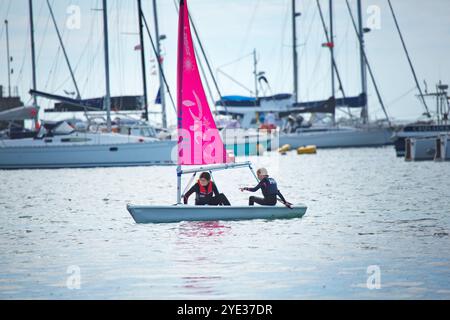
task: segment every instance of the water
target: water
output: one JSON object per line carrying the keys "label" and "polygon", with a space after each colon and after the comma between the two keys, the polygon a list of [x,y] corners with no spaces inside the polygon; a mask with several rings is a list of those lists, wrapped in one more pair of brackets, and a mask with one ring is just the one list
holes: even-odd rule
{"label": "water", "polygon": [[[133,298],[202,299],[213,298],[322,299],[329,298],[450,299],[450,163],[407,163],[395,157],[393,148],[373,149],[319,150],[317,155],[301,156],[291,153],[285,156],[270,155],[255,160],[259,166],[264,164],[278,181],[282,192],[289,201],[307,203],[308,211],[304,218],[289,220],[136,225],[125,209],[126,204],[173,203],[175,199],[175,167],[0,171],[0,298],[88,299]],[[255,182],[249,172],[240,169],[216,173],[214,177],[220,189],[235,204],[245,204],[249,195],[236,189]],[[378,274],[380,289],[368,289],[368,278],[376,280]]]}

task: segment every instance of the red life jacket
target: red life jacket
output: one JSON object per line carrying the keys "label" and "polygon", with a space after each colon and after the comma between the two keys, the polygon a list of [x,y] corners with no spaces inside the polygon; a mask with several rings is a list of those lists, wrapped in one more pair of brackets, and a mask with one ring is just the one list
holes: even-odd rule
{"label": "red life jacket", "polygon": [[207,187],[207,189],[199,183],[201,182],[199,181],[197,182],[199,186],[199,191],[201,195],[202,196],[210,194],[213,192],[213,183],[214,182],[210,181]]}

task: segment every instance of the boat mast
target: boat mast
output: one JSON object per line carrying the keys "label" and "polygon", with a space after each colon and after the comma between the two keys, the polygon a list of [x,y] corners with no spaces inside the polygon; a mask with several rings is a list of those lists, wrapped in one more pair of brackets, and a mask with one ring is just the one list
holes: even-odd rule
{"label": "boat mast", "polygon": [[11,97],[11,82],[10,78],[11,74],[10,62],[11,60],[10,56],[9,43],[9,35],[8,24],[8,20],[3,21],[5,22],[6,40],[7,58],[8,79],[8,96]]}
{"label": "boat mast", "polygon": [[71,77],[74,84],[77,95],[77,99],[81,99],[81,97],[79,89],[77,83],[75,79],[74,73],[72,68],[64,45],[62,39],[53,11],[53,10],[50,4],[49,0],[47,0],[47,3],[53,23],[61,46],[65,59],[68,66]]}
{"label": "boat mast", "polygon": [[329,0],[329,19],[330,37],[329,41],[331,58],[331,96],[334,97],[335,93],[335,79],[334,58],[334,34],[333,13],[333,0]]}
{"label": "boat mast", "polygon": [[297,37],[296,32],[297,34],[296,17],[301,15],[299,14],[301,13],[296,13],[296,0],[292,0],[292,31],[293,53],[293,86],[294,98],[294,102],[298,102],[298,63],[297,42]]}
{"label": "boat mast", "polygon": [[[329,0],[329,22],[330,34],[329,43],[330,49],[331,71],[331,97],[335,97],[335,82],[334,53],[334,34],[333,13],[333,0]],[[333,124],[337,123],[336,122],[336,115],[334,111],[332,115],[333,119]]]}
{"label": "boat mast", "polygon": [[144,105],[144,118],[147,122],[149,120],[148,115],[148,105],[147,82],[146,73],[145,54],[144,47],[143,28],[142,7],[141,0],[137,0],[138,12],[139,33],[140,47],[141,64],[142,74],[143,91]]}
{"label": "boat mast", "polygon": [[253,58],[254,72],[253,70],[254,76],[255,94],[255,103],[258,99],[258,94],[259,96],[258,89],[258,79],[257,68],[257,64],[256,49],[254,49],[253,52]]}
{"label": "boat mast", "polygon": [[367,82],[366,63],[364,55],[365,50],[364,37],[364,33],[362,15],[362,9],[361,0],[357,0],[358,22],[358,28],[359,30],[358,34],[360,47],[360,51],[361,85],[362,93],[365,97],[365,102],[362,111],[363,124],[368,124],[368,116],[367,93]]}
{"label": "boat mast", "polygon": [[167,129],[167,122],[166,107],[164,89],[164,81],[162,72],[163,68],[163,60],[161,56],[161,50],[159,30],[158,20],[157,5],[156,0],[153,0],[154,23],[156,40],[157,60],[160,66],[159,73],[159,80],[160,84],[159,91],[160,96],[162,111],[161,109],[162,115],[162,127]]}
{"label": "boat mast", "polygon": [[[37,88],[36,83],[36,72],[35,53],[35,49],[34,32],[33,11],[32,0],[29,0],[29,14],[30,32],[31,52],[32,74],[32,83],[33,89],[35,92]],[[33,95],[33,107],[38,111],[38,108],[37,99],[36,95]],[[38,112],[36,114],[36,120],[38,120]]]}
{"label": "boat mast", "polygon": [[109,55],[108,34],[108,30],[107,7],[107,1],[103,0],[103,18],[104,40],[104,51],[105,73],[105,82],[106,94],[104,98],[104,105],[106,110],[107,116],[107,131],[111,133],[111,110],[110,91],[110,87],[109,64]]}
{"label": "boat mast", "polygon": [[[362,53],[365,65],[366,65],[376,94],[381,107],[385,115],[390,127],[392,126],[391,122],[383,101],[376,81],[371,67],[368,60],[364,47],[362,46],[363,48]],[[361,40],[360,33],[357,26],[356,21],[353,15],[349,2],[349,0],[345,0],[346,5],[355,33],[357,36],[358,41],[361,48]],[[367,95],[363,98],[365,99],[364,103],[367,107]],[[363,32],[365,31],[363,28]]]}

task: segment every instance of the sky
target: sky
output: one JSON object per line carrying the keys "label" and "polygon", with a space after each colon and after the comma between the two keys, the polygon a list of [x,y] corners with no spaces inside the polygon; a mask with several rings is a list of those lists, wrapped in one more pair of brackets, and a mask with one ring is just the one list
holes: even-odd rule
{"label": "sky", "polygon": [[[260,94],[293,93],[291,0],[188,0],[189,9],[223,95],[252,95],[254,91],[252,51],[256,50],[258,71],[264,71],[270,85],[262,88]],[[417,97],[417,90],[386,0],[363,0],[363,25],[372,29],[365,35],[366,53],[390,117],[398,120],[418,119],[425,109]],[[426,79],[429,91],[433,91],[438,81],[450,82],[450,38],[450,0],[391,0],[422,88]],[[104,95],[103,27],[100,0],[50,0],[83,99]],[[133,49],[139,43],[136,0],[108,0],[111,89],[112,95],[142,95],[140,52]],[[297,11],[302,13],[297,19],[297,30],[299,62],[299,101],[329,98],[331,94],[330,56],[327,48],[322,47],[325,38],[317,7],[316,0],[296,0]],[[28,0],[0,0],[0,82],[7,93],[6,38],[4,19],[9,20],[10,55],[14,58],[11,66],[14,70],[11,81],[25,103],[30,103],[31,65],[29,37]],[[33,0],[34,10],[38,90],[63,95],[74,89],[45,0]],[[335,58],[347,96],[360,94],[361,89],[358,43],[344,0],[334,0]],[[165,74],[174,100],[176,96],[176,70],[177,20],[176,0],[157,0],[160,33],[167,36],[162,42]],[[159,106],[152,105],[159,86],[154,56],[147,35],[145,41],[150,111],[159,111]],[[383,115],[372,84],[369,80],[369,111],[371,119],[382,119]],[[151,0],[142,0],[144,13],[154,37],[153,5]],[[328,25],[328,0],[319,0]],[[171,102],[167,105],[169,122],[176,122]],[[39,104],[45,108],[52,107],[53,102],[39,98]],[[211,76],[203,80],[211,85],[214,100],[219,96],[212,86]],[[356,0],[349,0],[353,12],[356,17]],[[429,100],[428,105],[433,110],[435,101]]]}

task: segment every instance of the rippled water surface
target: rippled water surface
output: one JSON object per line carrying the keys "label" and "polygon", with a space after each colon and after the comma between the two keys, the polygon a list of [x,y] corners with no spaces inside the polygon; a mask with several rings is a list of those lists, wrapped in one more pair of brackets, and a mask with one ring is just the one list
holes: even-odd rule
{"label": "rippled water surface", "polygon": [[[174,167],[107,168],[87,169],[0,171],[0,298],[86,299],[135,298],[188,298],[266,298],[271,299],[324,298],[401,298],[450,299],[450,163],[421,162],[407,163],[395,157],[394,150],[390,147],[374,149],[319,150],[317,155],[301,156],[291,153],[285,156],[272,155],[254,159],[256,165],[265,165],[279,183],[281,190],[290,202],[304,202],[309,208],[303,219],[290,220],[162,224],[158,225],[136,225],[126,210],[126,204],[174,204],[176,183]],[[248,171],[240,169],[215,173],[214,177],[220,189],[235,204],[245,204],[249,194],[239,192],[237,188],[255,182]],[[376,280],[379,269],[380,289],[368,289],[368,278]]]}

